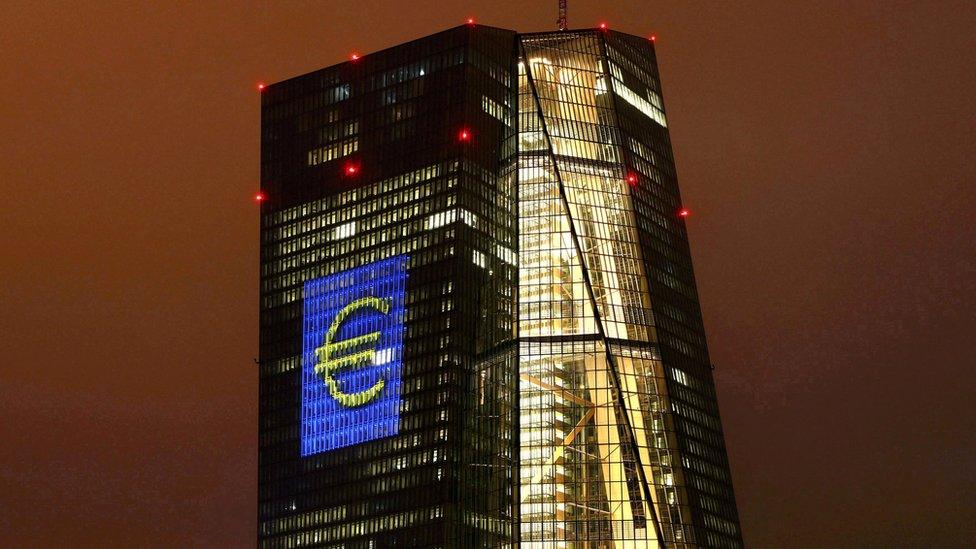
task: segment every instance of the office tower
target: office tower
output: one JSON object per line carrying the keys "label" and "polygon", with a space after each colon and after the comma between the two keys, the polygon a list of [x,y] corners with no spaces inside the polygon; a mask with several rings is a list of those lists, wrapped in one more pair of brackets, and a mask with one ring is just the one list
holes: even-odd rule
{"label": "office tower", "polygon": [[692,269],[652,41],[604,29],[526,34],[469,24],[270,86],[262,92],[262,152],[259,538],[263,546],[426,547],[737,547],[741,539]]}

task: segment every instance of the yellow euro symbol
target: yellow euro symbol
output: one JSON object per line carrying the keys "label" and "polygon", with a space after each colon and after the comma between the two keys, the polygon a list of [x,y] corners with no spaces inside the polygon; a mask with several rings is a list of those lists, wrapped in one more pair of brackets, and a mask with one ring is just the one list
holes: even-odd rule
{"label": "yellow euro symbol", "polygon": [[[341,310],[336,316],[325,336],[323,345],[315,350],[318,361],[314,369],[327,385],[331,396],[344,406],[355,407],[364,405],[375,399],[385,387],[385,381],[382,377],[371,387],[361,392],[349,394],[343,392],[334,376],[343,370],[352,367],[362,367],[372,362],[376,352],[375,346],[382,334],[378,331],[336,342],[332,341],[343,322],[351,313],[364,308],[371,308],[388,315],[390,308],[389,301],[374,297],[366,297],[354,301]],[[355,351],[341,356],[335,356],[349,351]]]}

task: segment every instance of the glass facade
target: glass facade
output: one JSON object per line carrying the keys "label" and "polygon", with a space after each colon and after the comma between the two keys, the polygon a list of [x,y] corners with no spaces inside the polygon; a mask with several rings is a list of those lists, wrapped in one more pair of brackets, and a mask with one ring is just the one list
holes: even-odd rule
{"label": "glass facade", "polygon": [[615,32],[595,30],[526,34],[470,24],[267,87],[262,98],[262,205],[259,505],[259,542],[266,547],[335,546],[604,548],[619,547],[739,547],[741,538],[689,253],[653,47],[649,41]]}
{"label": "glass facade", "polygon": [[521,35],[519,64],[519,192],[520,480],[520,532],[523,547],[737,547],[741,541],[683,222],[677,214],[680,202],[651,42],[605,30]]}

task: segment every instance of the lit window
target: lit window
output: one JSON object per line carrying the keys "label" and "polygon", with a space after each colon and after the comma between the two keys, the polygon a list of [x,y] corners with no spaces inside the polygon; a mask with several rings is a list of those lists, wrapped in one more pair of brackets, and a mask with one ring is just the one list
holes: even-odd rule
{"label": "lit window", "polygon": [[481,252],[473,249],[472,254],[472,262],[482,268],[487,268],[487,260],[486,256]]}
{"label": "lit window", "polygon": [[333,231],[333,239],[337,240],[347,238],[355,235],[357,230],[357,226],[355,220],[336,227]]}
{"label": "lit window", "polygon": [[660,104],[660,99],[654,91],[649,91],[650,100],[643,97],[625,85],[621,77],[618,76],[619,70],[616,66],[611,63],[611,71],[614,75],[613,81],[613,86],[615,93],[643,114],[663,126],[667,126],[666,118],[662,110],[657,107],[654,103]]}
{"label": "lit window", "polygon": [[352,138],[339,141],[327,146],[314,149],[308,152],[308,165],[313,166],[346,156],[358,151],[358,138]]}
{"label": "lit window", "polygon": [[687,376],[683,371],[677,369],[673,369],[672,371],[674,379],[678,382],[686,386],[690,386],[688,381]]}
{"label": "lit window", "polygon": [[431,214],[426,221],[426,229],[429,230],[438,228],[458,221],[459,219],[473,228],[477,228],[477,216],[468,210],[455,208],[447,211]]}
{"label": "lit window", "polygon": [[490,98],[486,96],[483,96],[482,104],[483,110],[503,123],[508,125],[507,109],[503,106]]}
{"label": "lit window", "polygon": [[517,256],[516,252],[506,247],[499,244],[500,245],[496,245],[496,255],[503,261],[513,266],[517,265]]}
{"label": "lit window", "polygon": [[383,365],[389,363],[393,358],[394,348],[386,348],[376,351],[374,357],[373,364],[378,366]]}

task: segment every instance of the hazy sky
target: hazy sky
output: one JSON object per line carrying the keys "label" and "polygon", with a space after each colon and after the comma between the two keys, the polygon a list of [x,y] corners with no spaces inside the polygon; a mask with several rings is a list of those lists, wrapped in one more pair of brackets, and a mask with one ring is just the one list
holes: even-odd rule
{"label": "hazy sky", "polygon": [[[887,1],[609,2],[571,0],[571,27],[609,26],[638,35],[655,34],[683,199],[692,212],[688,224],[745,540],[752,547],[964,546],[976,541],[976,121],[976,3]],[[556,1],[358,1],[246,3],[190,2],[134,7],[128,2],[59,3],[5,2],[0,11],[0,470],[0,545],[103,544],[253,546],[256,531],[258,210],[252,200],[259,177],[259,81],[277,81],[450,27],[473,15],[481,23],[525,31],[554,30]]]}

